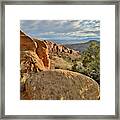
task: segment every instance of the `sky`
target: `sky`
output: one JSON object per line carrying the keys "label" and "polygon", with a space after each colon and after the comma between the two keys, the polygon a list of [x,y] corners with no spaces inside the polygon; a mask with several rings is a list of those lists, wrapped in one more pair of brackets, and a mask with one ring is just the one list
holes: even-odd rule
{"label": "sky", "polygon": [[20,23],[20,29],[29,35],[29,36],[34,37],[39,39],[48,40],[55,42],[59,44],[71,44],[85,42],[87,41],[94,40],[100,41],[100,21],[98,20],[21,20]]}

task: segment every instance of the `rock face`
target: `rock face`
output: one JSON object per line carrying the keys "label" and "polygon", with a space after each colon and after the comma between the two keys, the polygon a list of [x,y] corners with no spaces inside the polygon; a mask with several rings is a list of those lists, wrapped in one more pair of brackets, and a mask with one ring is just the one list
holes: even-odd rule
{"label": "rock face", "polygon": [[50,41],[44,40],[44,41],[48,47],[48,51],[50,60],[50,69],[58,69],[71,70],[74,63],[74,61],[78,60],[78,58],[79,60],[81,56],[79,51],[74,51],[76,50],[70,49],[68,48],[63,45],[60,45],[56,43]]}
{"label": "rock face", "polygon": [[79,55],[80,54],[79,51],[74,51],[76,50],[70,49],[68,48],[63,45],[59,45],[50,41],[48,41],[44,40],[45,43],[47,44],[49,53],[64,53],[65,54],[66,53],[75,55]]}
{"label": "rock face", "polygon": [[37,100],[41,100],[39,99],[46,100],[50,100],[48,99],[57,100],[94,100],[99,99],[99,86],[95,81],[88,77],[85,77],[87,76],[74,72],[70,72],[72,71],[57,69],[59,70],[52,70],[42,71],[38,73],[34,74],[31,74],[29,78],[26,82],[25,84],[26,96],[27,96],[26,99]]}
{"label": "rock face", "polygon": [[38,55],[31,51],[21,51],[21,59],[20,60],[21,64],[21,68],[20,66],[21,70],[21,73],[30,73],[31,71],[36,72],[42,70],[46,69],[45,68],[43,63],[41,59],[38,58],[40,57],[36,56]]}
{"label": "rock face", "polygon": [[26,51],[30,50],[31,51],[35,51],[36,49],[35,43],[32,38],[25,34],[24,32],[20,31],[20,51]]}
{"label": "rock face", "polygon": [[48,48],[45,42],[43,41],[39,41],[41,40],[34,39],[34,40],[37,44],[36,54],[37,54],[39,58],[43,61],[44,66],[49,69],[50,67],[50,60],[48,54]]}
{"label": "rock face", "polygon": [[24,32],[20,31],[20,49],[21,53],[20,60],[22,71],[25,71],[26,68],[27,73],[31,71],[32,71],[32,68],[36,68],[34,70],[36,69],[36,70],[40,69],[39,70],[49,69],[50,67],[50,63],[48,53],[48,49],[44,41],[40,41],[32,38],[26,35]]}

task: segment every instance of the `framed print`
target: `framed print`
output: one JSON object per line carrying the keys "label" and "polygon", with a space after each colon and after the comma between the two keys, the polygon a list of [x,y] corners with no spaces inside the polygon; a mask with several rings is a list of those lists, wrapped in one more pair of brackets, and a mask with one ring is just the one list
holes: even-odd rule
{"label": "framed print", "polygon": [[1,18],[1,66],[1,118],[4,119],[67,119],[119,119],[119,46],[119,3],[117,0],[105,1],[71,1],[73,0],[65,1],[59,1],[54,1],[4,1],[1,3],[2,7]]}

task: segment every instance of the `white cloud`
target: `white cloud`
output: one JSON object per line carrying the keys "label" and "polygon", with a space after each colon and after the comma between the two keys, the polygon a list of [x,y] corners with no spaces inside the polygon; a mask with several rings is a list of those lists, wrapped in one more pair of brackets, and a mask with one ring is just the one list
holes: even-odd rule
{"label": "white cloud", "polygon": [[93,37],[91,36],[98,38],[100,34],[99,35],[100,31],[100,21],[98,20],[22,20],[21,19],[20,24],[21,29],[30,35],[36,37],[44,38],[48,38],[52,39],[52,37],[57,38],[62,38],[63,40],[63,36],[65,38],[67,38],[73,37],[73,39],[77,37]]}

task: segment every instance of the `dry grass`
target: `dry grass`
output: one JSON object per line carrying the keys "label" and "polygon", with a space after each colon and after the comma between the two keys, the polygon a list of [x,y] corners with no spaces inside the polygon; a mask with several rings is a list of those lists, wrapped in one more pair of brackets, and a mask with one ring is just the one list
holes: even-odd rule
{"label": "dry grass", "polygon": [[51,67],[54,69],[58,69],[71,70],[73,63],[65,61],[64,59],[57,56],[53,56],[51,60]]}

